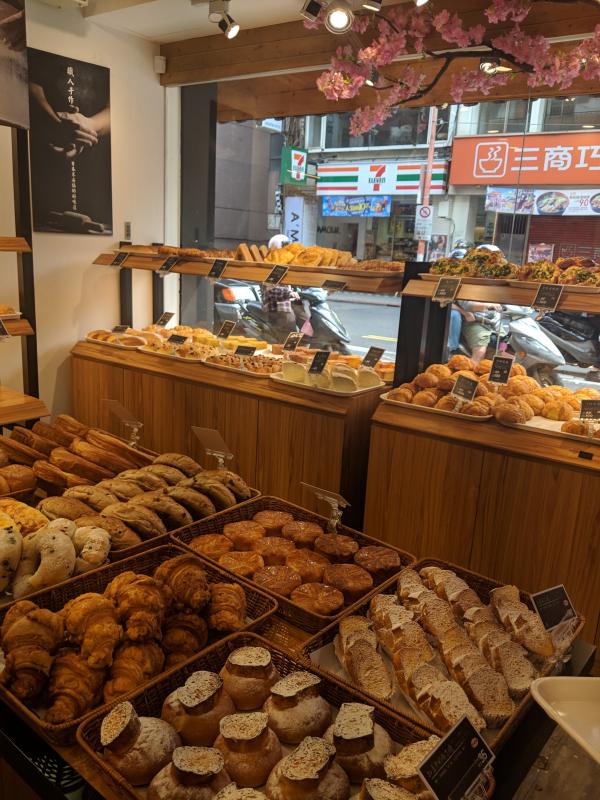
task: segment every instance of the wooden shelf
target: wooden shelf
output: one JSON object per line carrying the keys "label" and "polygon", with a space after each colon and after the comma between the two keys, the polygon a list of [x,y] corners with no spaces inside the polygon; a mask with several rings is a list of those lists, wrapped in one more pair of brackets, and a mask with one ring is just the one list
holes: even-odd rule
{"label": "wooden shelf", "polygon": [[[289,265],[285,283],[294,286],[321,288],[326,281],[334,281],[346,284],[345,290],[364,293],[391,294],[401,291],[403,273],[387,271],[366,271],[320,267],[309,267]],[[150,248],[125,249],[103,253],[93,262],[98,265],[111,265],[116,255],[120,252],[128,254],[121,268],[140,269],[158,271],[167,257],[158,254]],[[274,268],[275,264],[229,260],[228,265],[222,276],[223,278],[262,283]],[[176,274],[207,276],[213,264],[213,259],[183,258],[171,271]]]}
{"label": "wooden shelf", "polygon": [[2,320],[5,327],[11,336],[30,336],[34,335],[33,329],[29,322],[25,319],[21,318],[22,319]]}
{"label": "wooden shelf", "polygon": [[[472,284],[461,284],[457,300],[488,302],[508,305],[531,306],[536,295],[537,288]],[[600,313],[600,293],[564,291],[557,310],[562,311]],[[434,293],[437,283],[432,281],[415,280],[409,281],[402,294],[413,297],[430,298]]]}
{"label": "wooden shelf", "polygon": [[37,398],[26,395],[4,386],[0,386],[0,426],[35,419],[49,415],[49,411],[45,404]]}
{"label": "wooden shelf", "polygon": [[6,237],[0,236],[0,252],[4,252],[27,253],[31,252],[31,248],[25,239],[20,237]]}

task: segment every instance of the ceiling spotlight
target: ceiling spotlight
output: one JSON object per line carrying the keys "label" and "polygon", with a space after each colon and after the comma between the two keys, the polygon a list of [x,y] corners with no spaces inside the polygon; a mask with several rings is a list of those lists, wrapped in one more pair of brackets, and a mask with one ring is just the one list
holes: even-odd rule
{"label": "ceiling spotlight", "polygon": [[421,7],[425,5],[430,1],[428,0],[414,0],[415,4],[417,7]]}
{"label": "ceiling spotlight", "polygon": [[218,21],[218,26],[225,35],[227,39],[232,39],[236,37],[240,30],[240,26],[228,13],[224,13],[219,22]]}
{"label": "ceiling spotlight", "polygon": [[502,66],[498,57],[490,55],[481,57],[479,67],[481,71],[490,76],[493,76],[499,73],[510,72],[512,71],[512,67]]}
{"label": "ceiling spotlight", "polygon": [[363,9],[370,10],[376,12],[381,11],[383,0],[363,0],[362,5]]}
{"label": "ceiling spotlight", "polygon": [[325,22],[326,27],[331,33],[338,34],[346,33],[351,29],[354,19],[354,14],[352,8],[347,0],[333,0],[327,7]]}
{"label": "ceiling spotlight", "polygon": [[[228,0],[210,0],[208,17],[210,22],[214,23],[218,23],[221,19],[224,13],[227,13],[229,4]],[[192,0],[192,5],[197,5],[200,3]]]}
{"label": "ceiling spotlight", "polygon": [[365,84],[370,87],[375,87],[379,81],[380,75],[378,71],[373,67],[369,77],[365,80]]}
{"label": "ceiling spotlight", "polygon": [[306,0],[301,8],[300,13],[304,18],[312,22],[316,22],[324,6],[324,2],[321,0]]}

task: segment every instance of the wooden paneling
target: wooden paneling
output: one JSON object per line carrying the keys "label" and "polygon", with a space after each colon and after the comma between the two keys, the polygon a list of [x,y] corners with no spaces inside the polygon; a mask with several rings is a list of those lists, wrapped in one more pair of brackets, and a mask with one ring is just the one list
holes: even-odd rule
{"label": "wooden paneling", "polygon": [[141,432],[141,445],[159,452],[188,452],[188,438],[189,424],[186,420],[185,410],[186,406],[187,384],[183,381],[174,381],[168,376],[164,377],[144,372],[123,369],[123,404],[144,426]]}
{"label": "wooden paneling", "polygon": [[117,365],[107,364],[84,358],[71,358],[72,400],[73,413],[76,418],[91,426],[97,426],[120,435],[122,434],[120,423],[108,411],[101,400],[110,398],[123,404],[123,369]]}
{"label": "wooden paneling", "polygon": [[483,457],[481,451],[423,436],[410,434],[374,424],[372,428],[365,515],[365,532],[413,553],[419,557],[430,556],[468,565],[474,533],[477,502]]}
{"label": "wooden paneling", "polygon": [[49,412],[45,404],[37,398],[29,396],[5,386],[0,386],[0,426],[35,419],[41,417],[47,416]]}

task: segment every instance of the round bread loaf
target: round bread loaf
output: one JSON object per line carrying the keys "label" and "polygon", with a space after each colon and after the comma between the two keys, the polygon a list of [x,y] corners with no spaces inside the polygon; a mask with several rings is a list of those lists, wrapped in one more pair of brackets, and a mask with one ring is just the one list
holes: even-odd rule
{"label": "round bread loaf", "polygon": [[378,583],[390,576],[401,568],[401,562],[399,552],[387,547],[374,545],[360,548],[354,556],[354,560],[355,564],[368,571]]}
{"label": "round bread loaf", "polygon": [[252,549],[257,552],[262,556],[266,566],[274,566],[287,564],[286,559],[288,555],[296,549],[294,543],[281,537],[267,536],[258,540],[252,545]]}
{"label": "round bread loaf", "polygon": [[316,523],[295,520],[285,524],[282,528],[282,536],[291,541],[299,548],[313,548],[316,539],[324,535],[324,531],[322,527]]}
{"label": "round bread loaf", "polygon": [[256,571],[253,576],[253,581],[262,588],[280,595],[287,598],[293,591],[301,585],[302,581],[300,575],[288,566],[284,565],[282,566],[266,566]]}
{"label": "round bread loaf", "polygon": [[233,544],[230,539],[220,534],[207,534],[194,537],[187,545],[196,552],[207,557],[217,561],[225,554],[233,550]]}
{"label": "round bread loaf", "polygon": [[315,551],[325,556],[335,563],[341,563],[350,562],[359,548],[358,543],[350,537],[342,534],[331,533],[318,537],[315,541],[314,547]]}
{"label": "round bread loaf", "polygon": [[300,575],[303,583],[317,583],[322,582],[323,570],[331,563],[325,556],[308,549],[303,548],[294,550],[287,555],[285,563]]}
{"label": "round bread loaf", "polygon": [[341,591],[331,586],[320,583],[304,583],[293,591],[290,596],[290,600],[301,607],[310,612],[322,616],[332,616],[340,612],[344,606],[344,596]]}
{"label": "round bread loaf", "polygon": [[231,551],[220,556],[218,560],[219,565],[228,570],[243,577],[250,578],[260,569],[264,568],[264,561],[261,555],[253,551]]}

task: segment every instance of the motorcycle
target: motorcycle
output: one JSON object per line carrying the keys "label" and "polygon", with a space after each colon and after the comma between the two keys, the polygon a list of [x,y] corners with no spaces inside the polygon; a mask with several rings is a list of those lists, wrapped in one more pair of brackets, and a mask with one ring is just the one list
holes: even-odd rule
{"label": "motorcycle", "polygon": [[547,313],[540,322],[546,333],[561,351],[568,362],[575,364],[599,367],[600,363],[600,320],[596,315],[588,317],[582,314],[563,312]]}

